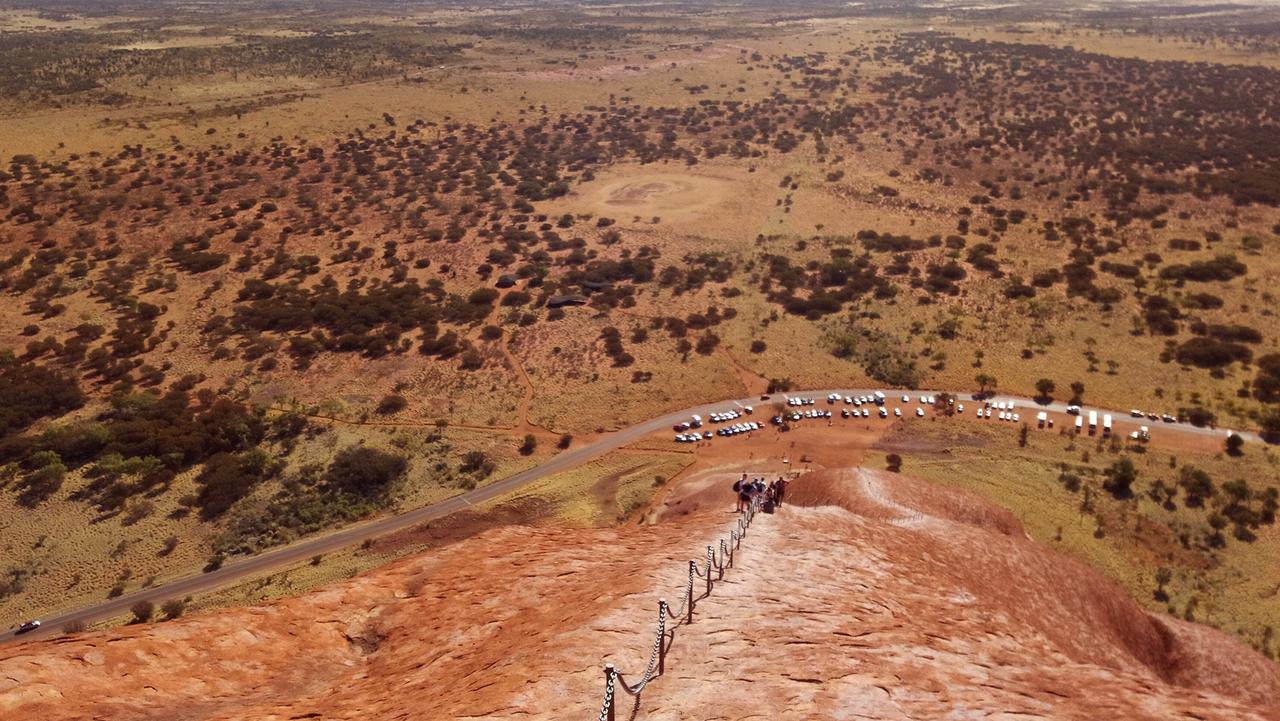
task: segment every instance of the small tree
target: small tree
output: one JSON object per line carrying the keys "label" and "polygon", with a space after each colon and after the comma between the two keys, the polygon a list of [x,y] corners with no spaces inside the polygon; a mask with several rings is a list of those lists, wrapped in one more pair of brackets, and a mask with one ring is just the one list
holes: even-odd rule
{"label": "small tree", "polygon": [[338,452],[327,470],[327,480],[330,488],[366,498],[380,497],[388,491],[392,483],[401,477],[408,468],[408,460],[400,455],[365,446],[350,446]]}
{"label": "small tree", "polygon": [[1074,381],[1069,385],[1072,393],[1071,404],[1076,405],[1081,405],[1083,402],[1083,395],[1085,391],[1085,385],[1080,381]]}
{"label": "small tree", "polygon": [[388,395],[383,398],[377,407],[376,412],[380,415],[392,415],[405,409],[409,403],[403,396],[397,395]]}
{"label": "small tree", "polygon": [[1041,378],[1035,383],[1035,387],[1039,395],[1037,399],[1047,402],[1052,400],[1052,395],[1056,389],[1056,384],[1051,379],[1045,378]]}
{"label": "small tree", "polygon": [[1155,579],[1157,586],[1153,595],[1156,601],[1167,602],[1169,599],[1165,586],[1172,580],[1171,570],[1165,567],[1161,567],[1157,570]]}
{"label": "small tree", "polygon": [[974,380],[979,385],[980,394],[985,395],[990,390],[994,391],[997,384],[997,379],[992,375],[985,373],[980,373],[975,376]]}
{"label": "small tree", "polygon": [[1225,450],[1228,455],[1233,456],[1239,456],[1243,454],[1242,449],[1245,442],[1243,437],[1237,433],[1232,433],[1225,439]]}
{"label": "small tree", "polygon": [[557,447],[562,450],[569,448],[572,442],[573,438],[571,434],[566,433],[561,436],[557,444]]}
{"label": "small tree", "polygon": [[901,471],[902,460],[901,456],[895,453],[891,453],[886,456],[886,469],[891,472],[897,473]]}
{"label": "small tree", "polygon": [[1127,457],[1116,460],[1105,472],[1107,479],[1103,484],[1103,488],[1117,498],[1129,498],[1132,494],[1131,484],[1137,479],[1137,471],[1131,460]]}
{"label": "small tree", "polygon": [[1030,428],[1028,424],[1023,422],[1019,430],[1019,446],[1024,447],[1027,445]]}
{"label": "small tree", "polygon": [[521,455],[529,456],[533,454],[537,447],[537,438],[531,434],[526,434],[518,450]]}
{"label": "small tree", "polygon": [[1259,425],[1262,432],[1263,438],[1270,442],[1280,442],[1280,406],[1269,408],[1262,412],[1259,418]]}
{"label": "small tree", "polygon": [[152,602],[144,600],[140,600],[132,605],[130,610],[133,615],[135,623],[144,623],[151,620],[155,610]]}
{"label": "small tree", "polygon": [[166,601],[162,604],[161,609],[167,619],[175,619],[180,617],[185,612],[186,604],[183,600],[174,598]]}

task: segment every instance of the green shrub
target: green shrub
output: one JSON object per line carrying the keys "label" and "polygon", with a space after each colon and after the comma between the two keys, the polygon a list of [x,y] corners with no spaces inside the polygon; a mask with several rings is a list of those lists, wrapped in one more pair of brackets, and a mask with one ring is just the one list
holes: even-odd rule
{"label": "green shrub", "polygon": [[352,446],[337,452],[326,474],[330,488],[360,497],[375,498],[385,494],[393,482],[400,478],[408,468],[408,461],[402,456],[366,446]]}

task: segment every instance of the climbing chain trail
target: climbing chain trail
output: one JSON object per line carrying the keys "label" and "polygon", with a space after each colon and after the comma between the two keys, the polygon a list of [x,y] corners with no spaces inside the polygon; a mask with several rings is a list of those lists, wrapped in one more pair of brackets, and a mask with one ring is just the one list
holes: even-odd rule
{"label": "climbing chain trail", "polygon": [[[718,552],[712,544],[706,547],[705,567],[699,568],[699,562],[691,559],[688,563],[687,580],[680,608],[673,612],[664,597],[658,600],[658,615],[652,651],[644,672],[633,683],[628,683],[623,674],[611,662],[604,666],[605,683],[604,696],[598,721],[615,721],[616,693],[618,689],[635,698],[631,714],[633,720],[639,708],[640,696],[650,682],[664,673],[666,653],[674,642],[676,627],[692,624],[697,603],[711,595],[715,583],[723,579],[725,570],[733,567],[734,552],[740,547],[749,526],[761,508],[760,498],[755,498],[747,507],[738,520],[728,539],[720,538]],[[694,599],[694,577],[705,579],[706,587],[704,594]]]}

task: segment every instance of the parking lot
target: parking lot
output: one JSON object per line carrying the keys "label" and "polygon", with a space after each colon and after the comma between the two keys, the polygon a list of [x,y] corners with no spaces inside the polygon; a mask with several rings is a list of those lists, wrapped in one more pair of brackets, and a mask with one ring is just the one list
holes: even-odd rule
{"label": "parking lot", "polygon": [[[766,430],[783,433],[808,424],[835,426],[842,420],[914,420],[941,417],[1024,425],[1036,430],[1054,430],[1107,438],[1118,432],[1115,418],[1122,418],[1133,427],[1122,433],[1130,442],[1143,443],[1151,441],[1151,423],[1180,424],[1176,416],[1132,410],[1127,418],[1108,411],[1088,410],[1071,404],[1062,408],[1005,398],[965,400],[951,394],[864,391],[860,392],[816,394],[779,394],[762,396],[754,406],[733,401],[705,416],[695,415],[674,425],[676,443],[705,443],[720,438],[747,436]],[[1232,431],[1222,431],[1223,438]]]}

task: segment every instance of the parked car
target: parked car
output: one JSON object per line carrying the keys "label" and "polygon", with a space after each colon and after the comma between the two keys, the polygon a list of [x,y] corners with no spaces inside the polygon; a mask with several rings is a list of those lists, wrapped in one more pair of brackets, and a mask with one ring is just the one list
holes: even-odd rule
{"label": "parked car", "polygon": [[917,417],[921,417],[925,416],[924,409],[920,407],[917,407],[916,412]]}
{"label": "parked car", "polygon": [[894,412],[895,417],[901,417],[901,409],[895,407]]}

